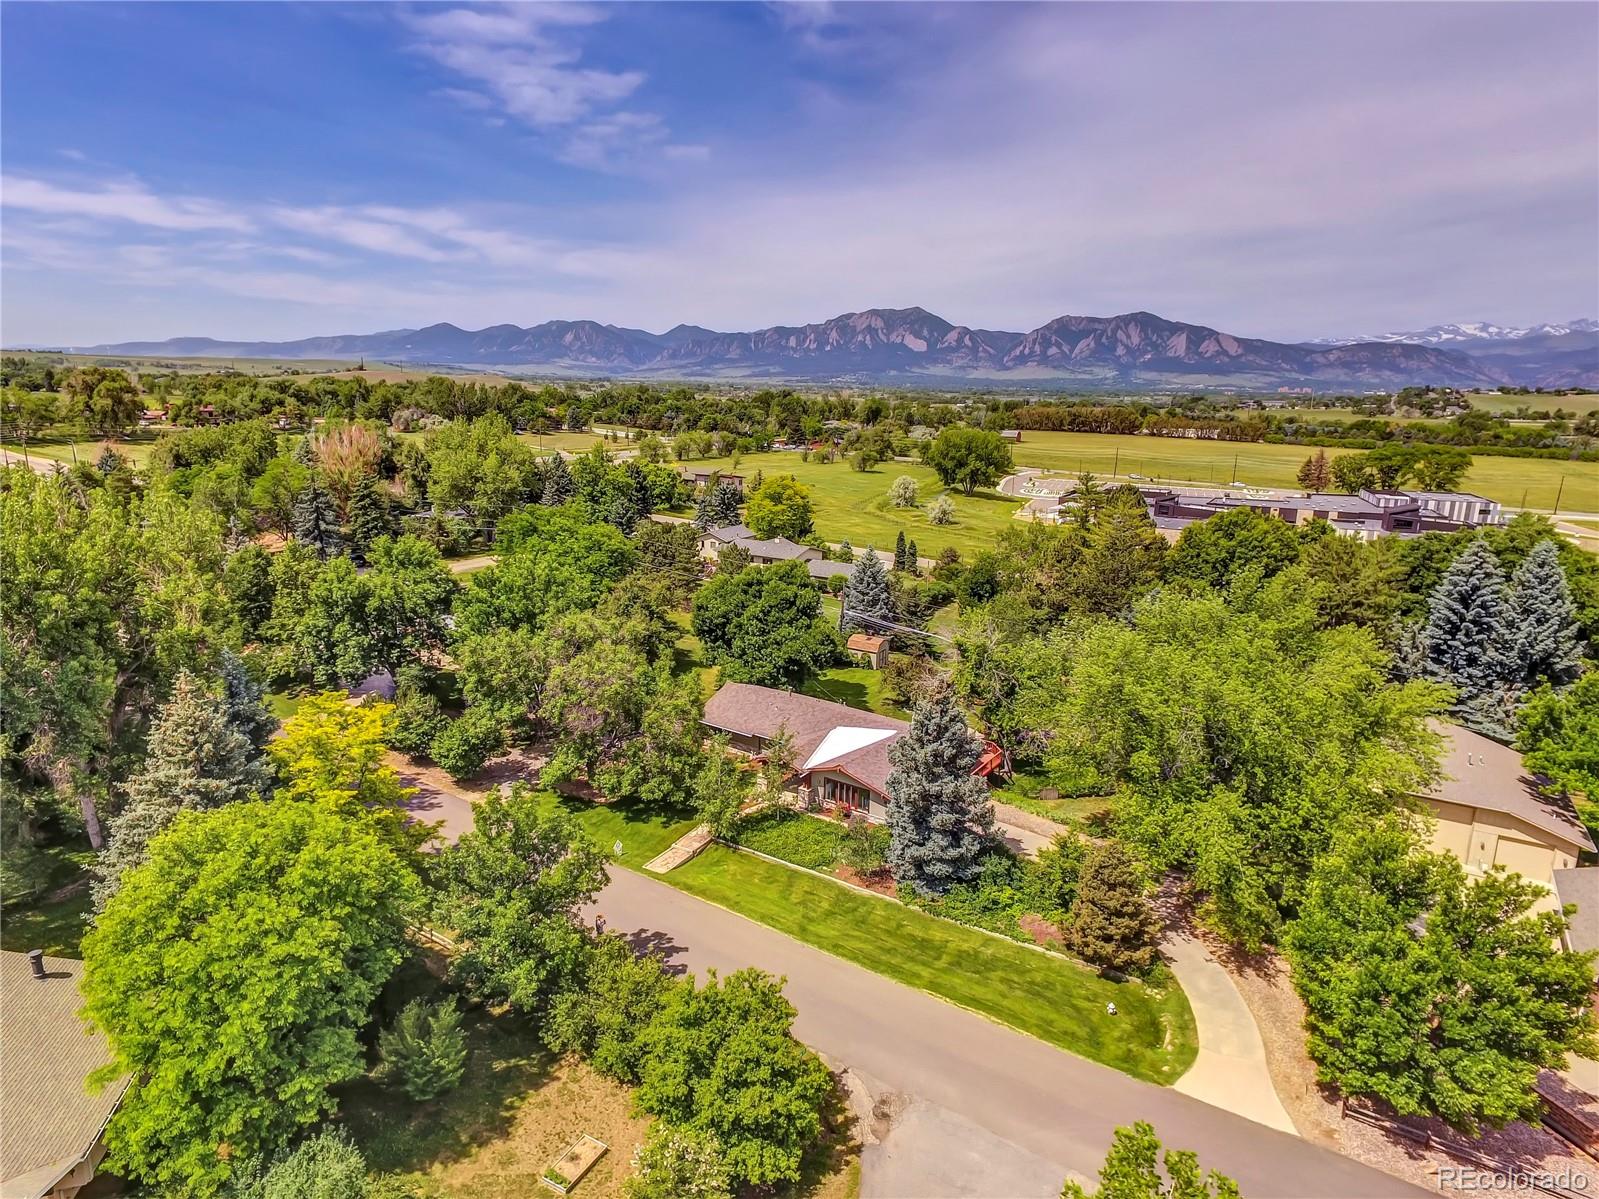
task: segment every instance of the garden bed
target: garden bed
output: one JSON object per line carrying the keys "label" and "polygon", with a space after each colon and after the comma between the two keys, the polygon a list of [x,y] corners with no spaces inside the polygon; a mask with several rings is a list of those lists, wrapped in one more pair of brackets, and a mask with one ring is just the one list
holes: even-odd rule
{"label": "garden bed", "polygon": [[584,1176],[609,1148],[605,1143],[590,1135],[585,1134],[574,1142],[545,1170],[540,1179],[542,1184],[562,1194],[568,1193]]}

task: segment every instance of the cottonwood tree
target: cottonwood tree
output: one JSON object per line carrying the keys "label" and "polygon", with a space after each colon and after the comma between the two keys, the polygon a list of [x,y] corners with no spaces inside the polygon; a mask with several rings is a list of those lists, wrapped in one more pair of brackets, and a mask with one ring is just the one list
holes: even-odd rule
{"label": "cottonwood tree", "polygon": [[1162,1147],[1153,1125],[1140,1121],[1129,1127],[1118,1127],[1099,1175],[1099,1187],[1091,1193],[1075,1181],[1068,1181],[1062,1190],[1061,1199],[1239,1199],[1240,1193],[1236,1181],[1215,1171],[1201,1172],[1196,1153],[1186,1150],[1167,1150],[1161,1155]]}
{"label": "cottonwood tree", "polygon": [[645,1061],[647,1030],[675,990],[692,984],[669,974],[659,953],[637,954],[622,935],[610,933],[598,935],[584,956],[578,977],[556,996],[543,1027],[543,1039],[557,1052],[579,1052],[600,1074],[628,1085],[637,1085]]}
{"label": "cottonwood tree", "polygon": [[756,1186],[798,1181],[803,1152],[822,1132],[821,1110],[833,1086],[828,1070],[815,1055],[792,1037],[795,1010],[781,994],[782,981],[754,969],[745,969],[720,979],[712,972],[703,987],[675,990],[646,1033],[646,1052],[636,1099],[639,1107],[670,1125],[714,1136],[721,1145],[730,1179]]}
{"label": "cottonwood tree", "polygon": [[1075,897],[1064,932],[1068,949],[1092,965],[1123,972],[1145,971],[1155,959],[1161,925],[1148,900],[1136,864],[1122,843],[1112,840],[1092,846],[1085,855],[1075,889]]}
{"label": "cottonwood tree", "polygon": [[1289,926],[1286,943],[1296,988],[1306,1004],[1310,1051],[1323,1079],[1349,1094],[1376,1096],[1404,1115],[1435,1116],[1474,1136],[1480,1125],[1534,1118],[1543,1105],[1534,1086],[1541,1070],[1561,1068],[1571,1054],[1588,1057],[1595,1052],[1594,953],[1566,953],[1558,943],[1568,921],[1560,913],[1532,911],[1547,892],[1539,885],[1499,870],[1471,880],[1453,856],[1422,852],[1415,830],[1392,819],[1352,826],[1337,848],[1316,865],[1299,918]]}
{"label": "cottonwood tree", "polygon": [[1557,685],[1568,682],[1577,676],[1581,657],[1576,609],[1555,540],[1540,541],[1516,568],[1511,580],[1511,602],[1515,631],[1515,645],[1521,684],[1529,687],[1546,680]]}
{"label": "cottonwood tree", "polygon": [[1599,840],[1599,671],[1588,671],[1570,688],[1559,691],[1546,684],[1531,694],[1519,714],[1516,746],[1524,755],[1525,768],[1547,777],[1551,787],[1570,796],[1590,832]]}
{"label": "cottonwood tree", "polygon": [[874,622],[858,620],[854,614],[891,621],[897,620],[888,576],[881,559],[870,545],[855,562],[846,582],[842,597],[845,630],[876,631]]}
{"label": "cottonwood tree", "polygon": [[328,1088],[363,1074],[365,1056],[358,1036],[377,994],[403,956],[403,932],[418,895],[412,870],[368,827],[316,803],[243,802],[210,811],[185,813],[150,844],[148,860],[130,872],[83,941],[85,1014],[106,1036],[112,1059],[92,1080],[131,1079],[105,1132],[110,1168],[155,1187],[210,1195],[226,1181],[235,1162],[270,1153],[337,1105]]}
{"label": "cottonwood tree", "polygon": [[506,1002],[527,1013],[542,1013],[554,995],[581,972],[587,943],[576,912],[607,883],[606,853],[591,841],[572,817],[558,810],[545,812],[542,798],[525,783],[517,783],[507,795],[492,794],[476,806],[474,828],[440,854],[435,865],[437,918],[455,935],[458,950],[451,963],[451,975],[472,994],[487,1001]]}
{"label": "cottonwood tree", "polygon": [[924,895],[940,895],[957,883],[972,881],[981,871],[980,855],[992,844],[994,815],[986,781],[972,774],[983,749],[951,697],[943,694],[917,708],[910,729],[895,741],[888,754],[893,768],[888,783],[889,863],[897,881]]}
{"label": "cottonwood tree", "polygon": [[991,486],[1013,468],[1010,448],[997,433],[964,426],[948,426],[924,450],[924,459],[946,486],[959,486],[965,495],[971,496],[978,488]]}
{"label": "cottonwood tree", "polygon": [[185,810],[206,810],[266,794],[273,776],[248,734],[233,723],[229,711],[186,670],[176,679],[173,696],[160,710],[150,733],[147,753],[141,769],[126,784],[126,800],[121,811],[109,822],[110,848],[96,866],[96,878],[92,887],[96,911],[102,911],[117,891],[126,872],[146,860],[150,842]]}
{"label": "cottonwood tree", "polygon": [[1294,527],[1281,520],[1247,507],[1239,507],[1186,527],[1163,562],[1166,579],[1206,583],[1212,587],[1225,588],[1247,570],[1268,578],[1298,562],[1301,551],[1301,540]]}

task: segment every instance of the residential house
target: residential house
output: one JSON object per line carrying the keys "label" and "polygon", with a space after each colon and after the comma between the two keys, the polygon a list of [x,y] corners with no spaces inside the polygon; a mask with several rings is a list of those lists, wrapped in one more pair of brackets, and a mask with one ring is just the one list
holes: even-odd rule
{"label": "residential house", "polygon": [[746,478],[741,474],[719,470],[713,467],[683,467],[680,472],[685,481],[693,488],[701,488],[710,484],[713,480],[733,487],[743,492]]}
{"label": "residential house", "polygon": [[[795,762],[793,784],[798,801],[804,807],[859,813],[878,824],[886,819],[887,789],[892,768],[888,750],[910,727],[907,722],[788,691],[741,683],[725,683],[705,706],[703,724],[728,736],[732,747],[758,757],[781,731],[788,733]],[[1001,763],[999,751],[987,743],[976,773],[987,775]]]}
{"label": "residential house", "polygon": [[1596,849],[1593,841],[1569,801],[1543,792],[1540,779],[1527,771],[1518,752],[1476,733],[1451,725],[1437,725],[1447,739],[1440,780],[1424,797],[1436,818],[1431,848],[1454,855],[1472,876],[1481,876],[1499,866],[1548,889],[1548,898],[1537,906],[1539,910],[1555,910],[1556,872],[1575,868],[1579,853]]}
{"label": "residential house", "polygon": [[716,560],[724,548],[734,544],[749,552],[754,564],[763,565],[784,561],[812,561],[824,558],[822,551],[781,537],[766,539],[756,538],[748,527],[740,524],[706,530],[699,538],[699,551],[702,559]]}
{"label": "residential house", "polygon": [[886,637],[857,632],[848,637],[846,647],[852,658],[861,665],[880,670],[887,667],[890,639]]}
{"label": "residential house", "polygon": [[[1593,867],[1554,870],[1554,885],[1558,901],[1564,909],[1568,904],[1576,910],[1569,915],[1570,924],[1563,937],[1563,946],[1569,952],[1586,952],[1599,949],[1599,868]],[[1599,1011],[1599,994],[1595,995],[1595,1008]]]}
{"label": "residential house", "polygon": [[806,560],[807,570],[813,581],[825,583],[834,578],[846,578],[853,572],[853,564],[817,558]]}
{"label": "residential house", "polygon": [[0,951],[0,1097],[0,1199],[73,1199],[92,1179],[106,1152],[102,1135],[126,1088],[126,1078],[93,1092],[85,1087],[86,1077],[112,1060],[104,1035],[88,1027],[80,1015],[83,962],[31,953]]}

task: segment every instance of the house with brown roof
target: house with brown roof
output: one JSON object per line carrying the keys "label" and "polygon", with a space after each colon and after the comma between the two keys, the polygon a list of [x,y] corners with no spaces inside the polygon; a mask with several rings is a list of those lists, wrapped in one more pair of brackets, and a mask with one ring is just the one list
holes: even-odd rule
{"label": "house with brown roof", "polygon": [[72,1199],[92,1180],[105,1152],[102,1135],[126,1088],[127,1079],[110,1083],[95,1093],[86,1088],[86,1077],[112,1060],[104,1035],[88,1027],[80,1014],[83,962],[31,953],[0,951],[0,1156],[0,1199]]}
{"label": "house with brown roof", "polygon": [[1593,840],[1568,800],[1545,793],[1542,779],[1526,770],[1517,751],[1455,725],[1434,725],[1446,739],[1440,779],[1424,797],[1436,820],[1432,833],[1432,849],[1454,855],[1471,875],[1480,876],[1501,867],[1549,889],[1548,900],[1539,904],[1539,910],[1554,910],[1558,903],[1555,892],[1556,873],[1576,866],[1578,854],[1595,850]]}
{"label": "house with brown roof", "polygon": [[[732,747],[753,756],[761,756],[773,739],[786,731],[795,761],[794,782],[802,806],[857,813],[878,824],[886,819],[888,781],[892,771],[888,750],[911,727],[907,722],[792,692],[743,683],[727,683],[707,702],[702,723],[727,736]],[[987,774],[994,766],[987,752],[975,773]]]}

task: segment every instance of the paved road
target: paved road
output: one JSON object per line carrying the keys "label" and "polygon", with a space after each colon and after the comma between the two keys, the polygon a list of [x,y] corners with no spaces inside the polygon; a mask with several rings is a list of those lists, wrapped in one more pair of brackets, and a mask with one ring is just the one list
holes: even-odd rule
{"label": "paved road", "polygon": [[786,992],[798,1011],[796,1034],[836,1064],[844,1064],[907,1097],[933,1105],[1055,1165],[1060,1176],[1096,1174],[1114,1128],[1141,1119],[1152,1121],[1167,1145],[1197,1149],[1204,1164],[1234,1176],[1249,1199],[1343,1199],[1424,1194],[1388,1175],[1172,1090],[1139,1081],[1059,1050],[817,950],[651,879],[618,868],[594,908],[604,914],[609,928],[635,934],[639,942],[661,949],[673,962],[700,971],[713,966],[724,973],[750,964],[788,977]]}

